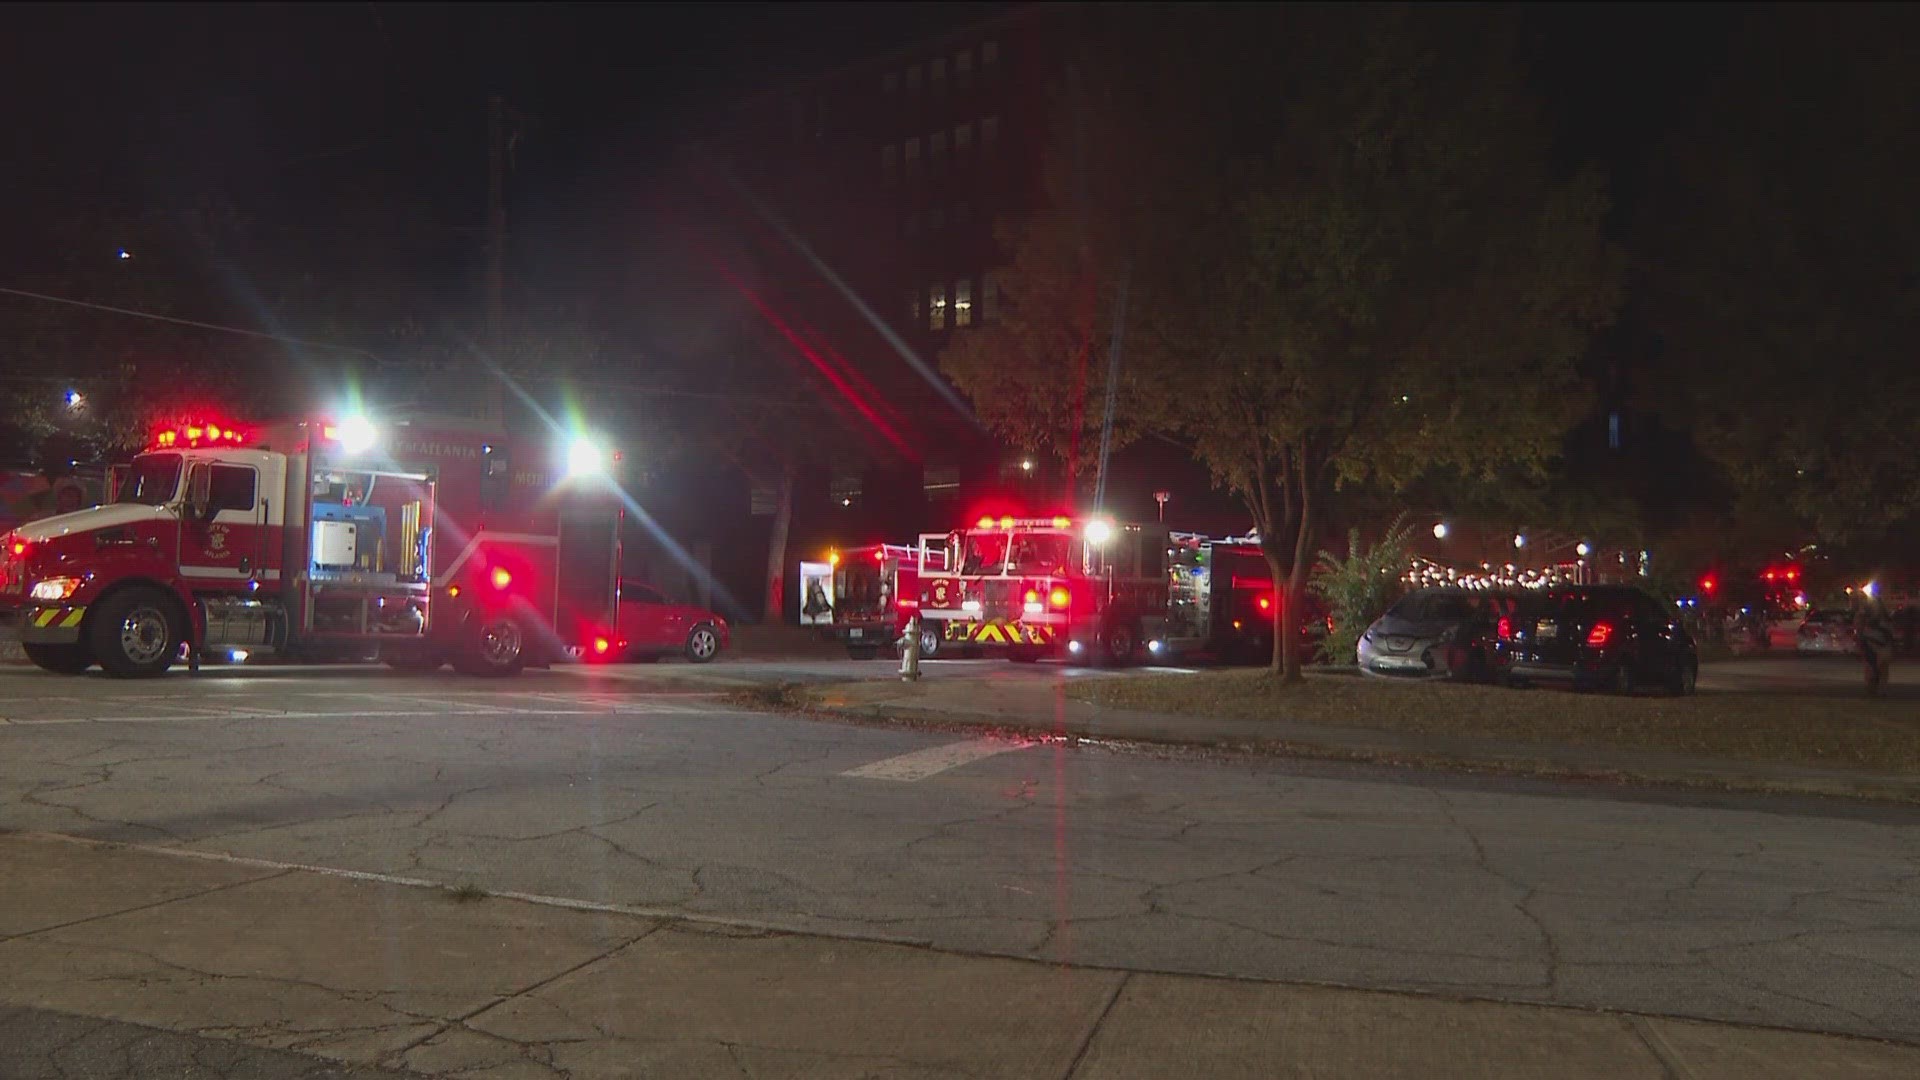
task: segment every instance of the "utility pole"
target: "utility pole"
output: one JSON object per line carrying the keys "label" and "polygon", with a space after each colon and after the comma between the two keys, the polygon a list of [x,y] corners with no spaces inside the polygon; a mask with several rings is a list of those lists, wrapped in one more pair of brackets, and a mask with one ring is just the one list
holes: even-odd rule
{"label": "utility pole", "polygon": [[[497,360],[503,342],[505,254],[507,221],[505,203],[506,145],[506,103],[503,95],[496,92],[488,98],[488,197],[486,231],[486,351]],[[504,393],[497,374],[487,371],[482,373],[482,385],[486,386],[486,419],[504,420]]]}

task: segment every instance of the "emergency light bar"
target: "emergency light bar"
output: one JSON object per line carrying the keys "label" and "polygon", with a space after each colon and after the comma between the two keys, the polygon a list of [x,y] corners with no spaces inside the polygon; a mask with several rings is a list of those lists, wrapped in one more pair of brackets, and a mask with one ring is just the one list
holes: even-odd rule
{"label": "emergency light bar", "polygon": [[1025,528],[1043,528],[1066,529],[1073,527],[1071,519],[1065,516],[1057,516],[1049,518],[1025,518],[1003,517],[997,519],[984,515],[976,524],[979,529],[989,529],[997,527],[1002,529]]}
{"label": "emergency light bar", "polygon": [[246,437],[236,429],[215,424],[198,425],[194,424],[160,432],[155,436],[154,449],[190,448],[219,445],[236,446],[245,443]]}

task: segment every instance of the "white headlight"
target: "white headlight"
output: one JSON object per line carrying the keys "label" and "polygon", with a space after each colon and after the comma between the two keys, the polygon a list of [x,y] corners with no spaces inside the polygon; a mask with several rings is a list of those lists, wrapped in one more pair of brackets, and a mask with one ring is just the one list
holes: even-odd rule
{"label": "white headlight", "polygon": [[371,448],[379,438],[376,428],[365,416],[353,415],[342,420],[335,429],[334,433],[343,451],[349,454],[361,453]]}
{"label": "white headlight", "polygon": [[1085,530],[1086,541],[1097,546],[1105,544],[1112,537],[1112,528],[1110,524],[1101,520],[1095,520],[1088,523]]}

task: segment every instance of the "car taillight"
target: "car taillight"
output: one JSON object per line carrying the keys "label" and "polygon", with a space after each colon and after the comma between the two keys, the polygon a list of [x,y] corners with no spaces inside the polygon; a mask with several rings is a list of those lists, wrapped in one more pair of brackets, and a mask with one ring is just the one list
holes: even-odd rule
{"label": "car taillight", "polygon": [[1056,586],[1049,593],[1049,603],[1056,609],[1064,609],[1068,607],[1070,602],[1070,594],[1068,589],[1062,586]]}
{"label": "car taillight", "polygon": [[1613,634],[1613,628],[1608,622],[1598,622],[1593,625],[1586,638],[1586,644],[1591,647],[1599,648],[1607,645]]}
{"label": "car taillight", "polygon": [[1497,627],[1497,636],[1500,641],[1512,641],[1513,632],[1511,618],[1503,616],[1498,620]]}

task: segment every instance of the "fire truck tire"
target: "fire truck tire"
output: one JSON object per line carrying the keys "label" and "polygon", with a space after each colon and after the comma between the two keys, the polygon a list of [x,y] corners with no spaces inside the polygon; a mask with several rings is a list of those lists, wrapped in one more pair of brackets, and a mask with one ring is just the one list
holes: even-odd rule
{"label": "fire truck tire", "polygon": [[168,670],[179,656],[187,622],[178,603],[164,593],[148,588],[134,588],[112,594],[94,606],[89,618],[88,633],[90,651],[108,674],[123,678],[156,677]]}
{"label": "fire truck tire", "polygon": [[455,658],[455,665],[463,674],[485,677],[503,677],[517,675],[525,665],[525,634],[518,621],[509,615],[493,615],[476,625],[469,646]]}
{"label": "fire truck tire", "polygon": [[862,661],[871,661],[879,656],[879,646],[871,645],[848,645],[847,650],[850,659]]}
{"label": "fire truck tire", "polygon": [[1109,624],[1101,635],[1100,650],[1097,654],[1098,658],[1109,664],[1120,665],[1131,663],[1136,657],[1139,647],[1139,636],[1135,627],[1130,623],[1122,621]]}
{"label": "fire truck tire", "polygon": [[83,645],[23,644],[22,649],[28,660],[40,668],[51,673],[63,675],[79,675],[92,665],[93,659]]}
{"label": "fire truck tire", "polygon": [[684,653],[689,662],[696,663],[708,663],[715,659],[720,651],[720,638],[714,627],[709,624],[703,623],[691,629],[684,646]]}

